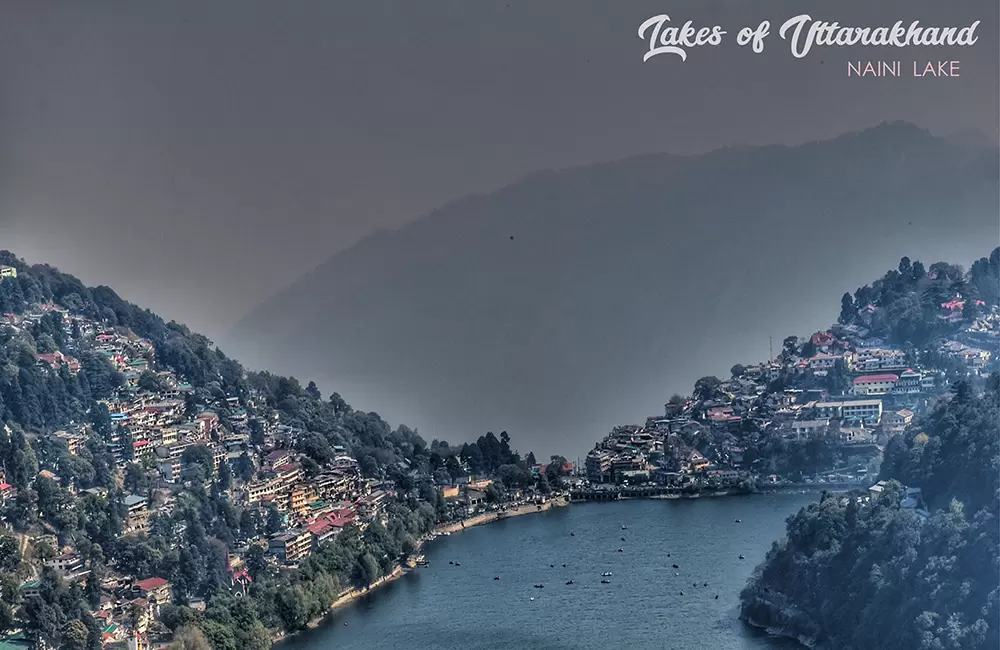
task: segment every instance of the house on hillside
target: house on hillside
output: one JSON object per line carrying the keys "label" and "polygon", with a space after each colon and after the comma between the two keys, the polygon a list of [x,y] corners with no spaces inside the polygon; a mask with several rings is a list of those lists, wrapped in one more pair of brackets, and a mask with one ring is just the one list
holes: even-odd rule
{"label": "house on hillside", "polygon": [[879,374],[856,377],[853,383],[853,392],[857,395],[881,395],[886,394],[892,391],[899,379],[899,376],[894,374]]}

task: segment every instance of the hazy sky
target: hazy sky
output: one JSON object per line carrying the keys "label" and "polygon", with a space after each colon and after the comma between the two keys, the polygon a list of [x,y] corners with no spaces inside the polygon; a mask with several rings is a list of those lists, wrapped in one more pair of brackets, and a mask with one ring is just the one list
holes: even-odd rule
{"label": "hazy sky", "polygon": [[[463,194],[500,187],[533,170],[608,160],[649,151],[696,152],[734,143],[795,143],[895,119],[912,120],[940,134],[972,126],[996,136],[998,108],[997,2],[993,1],[759,2],[705,0],[664,2],[554,1],[292,2],[212,1],[156,3],[24,0],[0,2],[0,246],[75,273],[88,282],[112,284],[123,295],[217,338],[253,305],[369,232],[395,227]],[[923,56],[961,59],[960,79],[847,79],[847,53],[828,49],[797,61],[774,32],[761,56],[735,46],[738,27],[769,19],[775,24],[810,9],[815,17],[861,25],[907,20],[961,26],[980,19],[979,43],[973,48],[872,51],[870,56],[902,60],[904,69]],[[673,56],[644,62],[637,27],[648,16],[662,12],[701,25],[722,24],[729,33],[722,47],[692,49],[685,64]]]}

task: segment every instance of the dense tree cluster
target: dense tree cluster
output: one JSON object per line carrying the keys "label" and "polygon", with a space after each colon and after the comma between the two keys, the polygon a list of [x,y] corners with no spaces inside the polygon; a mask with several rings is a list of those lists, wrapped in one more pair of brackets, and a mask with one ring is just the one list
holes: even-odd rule
{"label": "dense tree cluster", "polygon": [[964,301],[962,316],[968,321],[1000,303],[1000,246],[988,256],[975,261],[967,274],[960,266],[939,262],[926,269],[922,263],[903,256],[897,268],[889,271],[882,278],[871,284],[859,288],[853,295],[846,293],[842,298],[839,321],[843,324],[857,324],[862,325],[900,345],[922,346],[935,337],[947,333],[952,326],[938,317],[941,312],[941,305],[960,295]]}
{"label": "dense tree cluster", "polygon": [[[789,518],[786,538],[775,544],[742,593],[742,614],[746,619],[837,648],[870,648],[936,650],[1000,647],[1000,496],[997,424],[1000,420],[1000,376],[992,375],[982,396],[975,394],[969,385],[961,383],[917,426],[891,440],[882,470],[888,488],[867,502],[863,494],[829,495]],[[924,521],[912,508],[902,508],[903,486],[920,488],[933,513]]]}

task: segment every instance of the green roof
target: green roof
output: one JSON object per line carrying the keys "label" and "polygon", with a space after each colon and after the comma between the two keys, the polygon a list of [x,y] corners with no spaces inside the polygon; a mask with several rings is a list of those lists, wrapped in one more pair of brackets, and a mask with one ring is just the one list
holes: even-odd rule
{"label": "green roof", "polygon": [[22,590],[27,589],[36,589],[41,586],[41,582],[38,580],[31,580],[33,581],[28,581],[24,583],[21,587]]}

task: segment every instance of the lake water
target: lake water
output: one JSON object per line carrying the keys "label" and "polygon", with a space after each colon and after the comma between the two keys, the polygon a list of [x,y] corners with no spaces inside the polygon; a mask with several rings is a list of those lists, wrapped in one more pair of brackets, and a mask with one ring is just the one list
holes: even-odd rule
{"label": "lake water", "polygon": [[[794,648],[797,644],[746,628],[738,619],[738,593],[775,539],[783,535],[785,519],[819,494],[771,494],[681,501],[643,500],[578,504],[480,526],[428,543],[424,552],[431,566],[417,570],[333,615],[325,625],[282,643],[280,650],[365,649],[496,650],[510,648],[534,650],[630,648],[736,650]],[[612,571],[611,584],[601,584],[604,571]]]}

